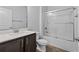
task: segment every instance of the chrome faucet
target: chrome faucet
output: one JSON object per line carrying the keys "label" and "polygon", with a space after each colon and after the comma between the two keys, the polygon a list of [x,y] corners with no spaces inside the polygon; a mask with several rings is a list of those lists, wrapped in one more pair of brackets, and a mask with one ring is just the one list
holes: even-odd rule
{"label": "chrome faucet", "polygon": [[18,29],[11,27],[9,28],[12,29],[14,33],[18,33],[20,31]]}

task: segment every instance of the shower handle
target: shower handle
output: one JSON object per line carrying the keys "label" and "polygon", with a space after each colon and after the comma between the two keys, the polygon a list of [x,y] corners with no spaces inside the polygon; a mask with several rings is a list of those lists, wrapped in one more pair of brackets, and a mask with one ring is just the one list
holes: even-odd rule
{"label": "shower handle", "polygon": [[45,27],[45,30],[47,30],[47,27]]}

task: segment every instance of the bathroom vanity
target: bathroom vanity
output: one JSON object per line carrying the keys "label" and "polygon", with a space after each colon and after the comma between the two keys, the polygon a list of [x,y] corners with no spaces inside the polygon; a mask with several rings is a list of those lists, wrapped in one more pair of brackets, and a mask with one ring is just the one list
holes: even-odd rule
{"label": "bathroom vanity", "polygon": [[36,50],[36,33],[35,32],[27,31],[26,32],[16,33],[2,34],[0,36],[0,52],[35,52]]}

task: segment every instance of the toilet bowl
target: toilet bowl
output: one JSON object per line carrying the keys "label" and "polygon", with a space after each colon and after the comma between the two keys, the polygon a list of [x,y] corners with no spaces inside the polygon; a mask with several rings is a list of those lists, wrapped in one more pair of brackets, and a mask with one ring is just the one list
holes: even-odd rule
{"label": "toilet bowl", "polygon": [[37,50],[42,51],[40,52],[45,52],[46,50],[47,41],[44,39],[43,40],[43,36],[39,35],[39,33],[37,33],[37,40],[36,38],[37,46]]}
{"label": "toilet bowl", "polygon": [[45,52],[46,50],[47,41],[44,39],[41,39],[37,40],[37,49],[42,52]]}

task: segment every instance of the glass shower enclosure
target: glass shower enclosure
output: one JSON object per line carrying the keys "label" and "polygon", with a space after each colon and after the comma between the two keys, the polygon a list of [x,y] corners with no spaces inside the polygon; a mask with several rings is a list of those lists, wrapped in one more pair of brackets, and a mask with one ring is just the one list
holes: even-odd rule
{"label": "glass shower enclosure", "polygon": [[68,41],[73,41],[73,40],[75,36],[75,25],[76,25],[75,21],[77,18],[76,12],[77,12],[76,8],[67,8],[65,9],[58,10],[52,11],[44,12],[45,20],[44,33],[44,35],[56,38],[61,39],[70,40]]}

